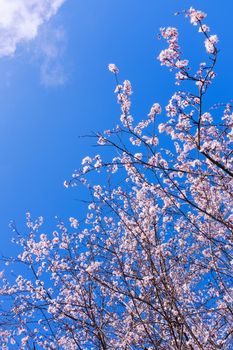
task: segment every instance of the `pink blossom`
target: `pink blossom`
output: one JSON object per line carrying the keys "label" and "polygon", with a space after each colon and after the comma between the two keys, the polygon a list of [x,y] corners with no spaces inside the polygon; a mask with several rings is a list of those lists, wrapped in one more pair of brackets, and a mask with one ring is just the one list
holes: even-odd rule
{"label": "pink blossom", "polygon": [[115,74],[119,73],[119,70],[115,64],[109,64],[108,67],[109,71]]}
{"label": "pink blossom", "polygon": [[183,68],[187,66],[188,66],[189,61],[187,60],[178,60],[175,64],[177,68]]}
{"label": "pink blossom", "polygon": [[72,217],[70,217],[69,220],[71,224],[71,228],[72,227],[76,229],[78,228],[79,224],[78,220],[76,218]]}
{"label": "pink blossom", "polygon": [[[119,108],[120,122],[115,128],[96,134],[96,145],[105,144],[111,146],[106,153],[106,147],[100,147],[102,154],[84,157],[79,170],[74,172],[66,186],[83,187],[78,197],[82,202],[82,208],[77,207],[78,218],[71,216],[67,225],[59,218],[55,230],[44,233],[42,216],[34,219],[28,212],[26,216],[26,227],[20,232],[12,222],[17,248],[16,258],[4,258],[5,269],[0,274],[0,295],[4,303],[0,311],[0,347],[4,350],[38,348],[49,350],[103,349],[122,350],[130,349],[167,350],[179,349],[206,350],[218,349],[227,350],[232,349],[232,287],[233,175],[233,156],[232,152],[233,134],[233,107],[230,103],[209,109],[205,94],[215,76],[214,68],[218,53],[215,46],[218,41],[217,35],[209,35],[207,27],[201,22],[206,15],[191,8],[185,13],[205,36],[209,62],[199,64],[197,72],[189,68],[189,62],[182,57],[178,41],[178,29],[171,27],[161,29],[161,35],[167,42],[168,46],[160,55],[161,63],[175,71],[177,84],[184,80],[182,90],[176,90],[165,105],[165,114],[160,116],[157,125],[157,116],[163,108],[157,103],[153,104],[148,115],[139,119],[141,111],[133,117],[131,113],[131,83],[127,80],[120,84],[117,77],[115,91]],[[115,75],[119,71],[113,63],[109,68]]]}
{"label": "pink blossom", "polygon": [[205,33],[210,31],[210,29],[207,25],[203,24],[199,27],[199,32],[201,32]]}
{"label": "pink blossom", "polygon": [[150,113],[147,115],[152,119],[154,119],[155,115],[157,115],[161,113],[161,107],[158,103],[154,103],[152,107],[151,108]]}
{"label": "pink blossom", "polygon": [[215,45],[218,41],[218,39],[217,35],[211,35],[210,37],[205,40],[205,47],[207,52],[213,54],[215,51],[216,50]]}
{"label": "pink blossom", "polygon": [[195,10],[193,7],[189,7],[191,8],[187,11],[187,16],[191,17],[190,18],[190,20],[191,24],[196,25],[206,17],[206,14],[203,12],[199,10]]}

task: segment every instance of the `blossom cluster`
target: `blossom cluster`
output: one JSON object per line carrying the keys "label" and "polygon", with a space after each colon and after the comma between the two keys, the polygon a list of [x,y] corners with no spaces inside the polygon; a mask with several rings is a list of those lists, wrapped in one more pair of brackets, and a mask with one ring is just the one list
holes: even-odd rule
{"label": "blossom cluster", "polygon": [[[98,146],[111,146],[115,153],[108,159],[99,154],[83,158],[81,167],[65,185],[84,184],[89,191],[86,216],[82,219],[71,216],[67,223],[59,221],[54,232],[44,233],[42,216],[34,221],[28,212],[26,220],[27,230],[22,235],[12,223],[20,251],[16,259],[5,259],[5,263],[10,265],[10,274],[6,268],[0,274],[0,295],[7,300],[0,310],[0,347],[5,350],[21,349],[76,350],[83,349],[142,350],[201,350],[232,350],[233,278],[232,236],[233,228],[233,151],[233,107],[229,104],[210,109],[203,101],[205,93],[214,74],[213,70],[217,57],[217,36],[208,36],[208,30],[202,22],[206,15],[202,12],[190,8],[186,13],[193,25],[198,25],[208,42],[207,50],[212,56],[212,63],[208,66],[201,61],[199,71],[193,75],[188,69],[188,60],[181,60],[178,42],[178,31],[171,27],[161,30],[162,35],[167,41],[170,47],[159,56],[162,64],[177,69],[180,80],[187,79],[193,84],[192,91],[176,91],[163,109],[155,102],[146,117],[139,121],[130,114],[132,87],[127,79],[121,84],[118,80],[119,69],[112,63],[108,68],[115,75],[117,101],[120,106],[120,123],[115,129],[96,134]],[[20,272],[15,275],[11,272],[14,264],[19,264]],[[97,174],[90,179],[90,172]],[[102,177],[98,183],[100,173]]]}

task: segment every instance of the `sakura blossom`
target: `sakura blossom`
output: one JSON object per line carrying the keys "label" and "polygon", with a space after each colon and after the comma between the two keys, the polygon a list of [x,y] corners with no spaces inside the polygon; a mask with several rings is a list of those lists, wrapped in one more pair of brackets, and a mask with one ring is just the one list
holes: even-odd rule
{"label": "sakura blossom", "polygon": [[[20,233],[16,225],[12,223],[16,243],[20,252],[16,258],[5,258],[0,278],[0,295],[7,301],[0,309],[0,342],[2,349],[127,350],[231,350],[233,342],[233,269],[232,239],[233,223],[233,128],[233,108],[230,102],[214,108],[205,100],[206,90],[210,91],[218,55],[216,35],[211,35],[201,21],[207,16],[204,12],[191,8],[183,13],[198,28],[207,46],[206,63],[201,61],[197,72],[191,71],[191,61],[183,59],[178,42],[178,31],[175,27],[161,28],[161,35],[169,46],[158,57],[160,63],[175,72],[175,81],[182,85],[182,90],[177,88],[163,108],[156,102],[152,104],[149,114],[140,118],[131,111],[132,86],[129,80],[119,81],[118,68],[112,63],[108,68],[115,76],[116,85],[114,89],[119,110],[119,121],[115,128],[96,134],[96,145],[103,151],[107,145],[113,150],[110,156],[103,153],[84,157],[80,168],[65,183],[65,187],[83,187],[90,194],[85,198],[86,216],[82,218],[72,216],[66,221],[57,220],[56,230],[44,233],[43,217],[35,219],[27,212],[25,232]],[[169,141],[169,146],[164,145],[164,138]],[[97,175],[90,180],[90,173]]]}
{"label": "sakura blossom", "polygon": [[109,64],[108,67],[109,71],[113,73],[119,73],[119,70],[115,64]]}
{"label": "sakura blossom", "polygon": [[206,16],[207,15],[203,12],[199,10],[197,10],[192,7],[190,7],[190,8],[186,13],[187,15],[190,19],[191,24],[196,25],[198,25]]}
{"label": "sakura blossom", "polygon": [[210,37],[205,40],[205,44],[206,50],[208,53],[213,54],[215,50],[215,45],[218,41],[218,39],[217,35],[211,35]]}
{"label": "sakura blossom", "polygon": [[151,108],[150,113],[147,115],[152,119],[154,119],[156,115],[161,114],[161,107],[158,103],[154,103],[152,107]]}

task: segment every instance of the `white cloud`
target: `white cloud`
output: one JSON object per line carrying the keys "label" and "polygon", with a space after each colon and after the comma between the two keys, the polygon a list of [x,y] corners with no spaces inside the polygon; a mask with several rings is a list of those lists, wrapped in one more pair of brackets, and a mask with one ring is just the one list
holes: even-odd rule
{"label": "white cloud", "polygon": [[0,57],[5,56],[13,56],[19,43],[29,41],[35,38],[38,34],[38,30],[40,26],[51,18],[65,1],[66,0],[0,0]]}
{"label": "white cloud", "polygon": [[40,33],[36,45],[36,55],[40,63],[40,78],[42,85],[49,86],[60,86],[65,84],[67,80],[67,72],[66,53],[65,55],[67,41],[66,34],[62,26],[54,28],[54,26],[47,25]]}

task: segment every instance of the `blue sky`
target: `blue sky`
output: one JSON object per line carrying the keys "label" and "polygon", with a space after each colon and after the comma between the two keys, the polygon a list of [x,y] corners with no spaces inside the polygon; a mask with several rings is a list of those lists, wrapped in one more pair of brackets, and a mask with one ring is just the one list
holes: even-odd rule
{"label": "blue sky", "polygon": [[[178,0],[117,0],[66,0],[61,7],[62,0],[46,1],[57,6],[48,16],[48,8],[42,8],[31,28],[29,23],[21,36],[17,31],[24,23],[15,24],[11,34],[8,27],[7,35],[11,35],[10,44],[3,27],[1,18],[9,2],[1,0],[0,4],[0,41],[5,40],[8,46],[0,47],[0,174],[1,212],[0,216],[1,254],[8,255],[14,250],[10,243],[11,233],[8,221],[15,220],[21,232],[24,230],[25,214],[28,210],[35,216],[42,215],[45,220],[44,229],[48,231],[56,226],[55,216],[65,219],[71,216],[79,217],[83,213],[78,200],[80,196],[75,189],[65,189],[63,183],[65,179],[69,179],[74,169],[78,168],[83,156],[97,152],[92,148],[93,140],[79,137],[91,132],[110,128],[117,124],[120,111],[115,101],[113,76],[107,70],[108,63],[116,63],[120,70],[120,78],[131,80],[133,87],[133,112],[136,119],[143,118],[149,111],[152,104],[157,101],[164,105],[175,90],[173,75],[156,61],[156,57],[165,44],[155,38],[161,26],[177,26],[180,30],[184,56],[196,63],[205,58],[205,53],[200,35],[182,16],[174,17],[172,13],[192,6],[208,13],[207,23],[220,39],[219,45],[220,51],[217,72],[218,76],[208,95],[206,108],[216,102],[227,102],[233,97],[232,88],[233,75],[232,64],[233,47],[232,42],[232,22],[233,2],[229,0],[216,1]],[[25,0],[13,0],[19,5]],[[22,11],[22,7],[18,6],[15,11]],[[41,24],[37,29],[37,22]]]}

